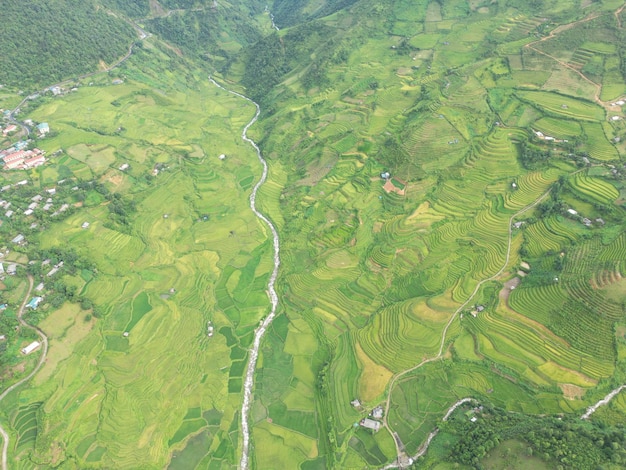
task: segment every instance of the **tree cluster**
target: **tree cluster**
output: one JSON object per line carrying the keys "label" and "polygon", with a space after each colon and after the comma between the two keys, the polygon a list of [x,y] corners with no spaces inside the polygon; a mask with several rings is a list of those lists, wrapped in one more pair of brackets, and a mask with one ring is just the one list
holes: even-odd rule
{"label": "tree cluster", "polygon": [[618,464],[626,460],[626,433],[623,426],[609,427],[598,425],[592,422],[582,422],[574,418],[536,417],[507,412],[503,410],[486,406],[485,411],[479,414],[477,422],[473,423],[463,414],[459,414],[446,425],[446,430],[460,437],[459,441],[452,447],[448,460],[482,469],[481,461],[489,451],[505,440],[514,439],[521,440],[529,445],[528,454],[536,456],[562,469],[593,469],[610,462]]}
{"label": "tree cluster", "polygon": [[97,8],[93,0],[57,0],[53,2],[43,2],[35,0],[25,0],[18,2],[4,2],[0,11],[0,48],[3,58],[3,65],[0,69],[0,83],[22,88],[48,85],[55,82],[95,70],[100,60],[110,64],[124,55],[135,36],[133,28],[124,21],[109,14],[103,8]]}

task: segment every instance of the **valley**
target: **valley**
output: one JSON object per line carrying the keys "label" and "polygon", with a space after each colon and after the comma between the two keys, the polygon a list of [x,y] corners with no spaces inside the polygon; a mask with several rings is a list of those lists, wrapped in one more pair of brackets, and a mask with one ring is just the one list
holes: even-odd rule
{"label": "valley", "polygon": [[[505,461],[551,468],[619,468],[626,455],[625,413],[626,355],[626,167],[624,6],[622,1],[514,1],[303,1],[292,7],[283,2],[95,1],[128,37],[114,47],[117,59],[42,83],[35,73],[21,89],[7,74],[0,96],[4,127],[19,126],[3,136],[2,145],[41,149],[46,159],[39,166],[2,170],[3,203],[12,215],[0,214],[4,264],[19,268],[0,283],[0,333],[7,337],[0,345],[0,423],[6,434],[7,468],[301,468],[501,468]],[[21,315],[47,335],[47,347],[27,355],[20,351],[38,337],[17,321]],[[24,311],[34,283],[42,300]],[[86,7],[78,21],[104,21]],[[38,123],[50,124],[47,133],[29,132]]]}

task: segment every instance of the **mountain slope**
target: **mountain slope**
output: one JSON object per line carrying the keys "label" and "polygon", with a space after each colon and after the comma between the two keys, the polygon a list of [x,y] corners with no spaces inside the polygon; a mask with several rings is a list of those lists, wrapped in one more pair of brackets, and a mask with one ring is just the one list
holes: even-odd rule
{"label": "mountain slope", "polygon": [[72,0],[55,0],[47,2],[41,2],[34,0],[27,0],[20,2],[4,2],[0,11],[0,48],[3,58],[3,65],[0,69],[0,83],[21,88],[46,85],[62,79],[85,73],[96,69],[101,62],[108,64],[124,55],[135,35],[132,27],[120,19],[113,16],[92,1]]}

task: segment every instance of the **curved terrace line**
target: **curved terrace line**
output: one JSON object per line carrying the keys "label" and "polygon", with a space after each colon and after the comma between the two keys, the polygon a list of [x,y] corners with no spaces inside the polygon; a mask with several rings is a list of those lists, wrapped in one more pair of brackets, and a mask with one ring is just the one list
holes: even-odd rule
{"label": "curved terrace line", "polygon": [[[394,439],[398,456],[396,462],[384,467],[385,469],[396,468],[402,468],[402,461],[406,460],[410,462],[425,453],[431,440],[436,434],[435,430],[429,435],[428,439],[420,448],[420,450],[414,458],[407,457],[402,450],[403,446],[400,436],[392,430],[388,422],[389,409],[391,404],[391,398],[394,386],[400,378],[420,368],[427,363],[434,362],[442,358],[447,332],[452,323],[457,316],[471,301],[484,283],[494,280],[503,273],[510,260],[512,241],[512,224],[514,219],[538,204],[551,192],[548,190],[532,203],[521,209],[510,217],[508,223],[508,240],[507,251],[505,261],[500,269],[493,275],[478,282],[474,290],[467,299],[451,316],[444,328],[442,333],[440,346],[437,355],[424,360],[415,366],[405,370],[395,375],[392,379],[389,385],[389,389],[385,405],[385,410],[383,423]],[[459,402],[452,406],[458,406]],[[449,409],[448,413],[452,413]]]}
{"label": "curved terrace line", "polygon": [[271,303],[271,310],[269,315],[263,320],[255,331],[253,346],[249,351],[250,357],[246,371],[244,386],[244,396],[241,411],[241,420],[243,440],[242,445],[242,453],[239,468],[243,470],[248,468],[250,444],[250,432],[248,418],[252,401],[252,391],[254,384],[254,374],[258,358],[261,340],[276,315],[278,303],[278,296],[275,290],[275,283],[280,265],[279,248],[279,236],[274,224],[256,208],[256,198],[259,188],[265,183],[268,173],[268,165],[256,143],[247,136],[247,131],[257,120],[260,114],[260,108],[258,104],[249,98],[239,93],[225,88],[210,77],[209,79],[214,85],[223,90],[254,104],[256,111],[255,115],[244,128],[241,135],[242,139],[254,148],[263,168],[262,176],[255,185],[249,199],[251,209],[255,216],[266,224],[272,233],[274,252],[274,267],[268,283],[267,290]]}
{"label": "curved terrace line", "polygon": [[[22,317],[25,310],[26,304],[31,294],[33,288],[34,280],[32,276],[28,273],[29,286],[28,290],[18,311],[18,320],[21,325],[36,332],[41,339],[42,347],[42,353],[34,369],[24,378],[7,388],[0,396],[0,402],[10,393],[24,383],[30,380],[39,370],[43,364],[47,356],[48,346],[48,339],[44,332],[36,326],[31,325],[24,321]],[[7,470],[7,457],[9,440],[9,436],[5,429],[0,424],[0,434],[2,437],[3,442],[2,455],[2,470]]]}

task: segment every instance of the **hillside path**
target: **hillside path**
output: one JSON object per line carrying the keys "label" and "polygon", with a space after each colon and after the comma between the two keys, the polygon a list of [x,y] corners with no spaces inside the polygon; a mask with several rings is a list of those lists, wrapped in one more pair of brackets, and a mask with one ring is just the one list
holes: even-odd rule
{"label": "hillside path", "polygon": [[[7,388],[0,396],[0,402],[11,392],[32,378],[39,370],[45,361],[47,356],[48,346],[48,339],[46,335],[41,329],[36,326],[28,324],[23,318],[27,302],[32,292],[34,281],[32,276],[28,273],[29,287],[20,307],[18,311],[18,321],[23,327],[35,331],[40,338],[42,346],[42,352],[38,361],[34,369],[24,378]],[[9,436],[5,429],[0,424],[0,433],[3,442],[2,455],[2,470],[8,470],[7,457],[9,440]]]}
{"label": "hillside path", "polygon": [[250,356],[245,376],[244,387],[244,394],[241,412],[242,438],[242,454],[239,467],[242,470],[247,470],[248,466],[250,441],[249,414],[252,403],[252,392],[254,384],[254,374],[258,358],[261,340],[275,317],[277,312],[278,302],[278,296],[275,290],[275,282],[277,278],[280,262],[279,250],[280,248],[278,232],[273,223],[262,213],[256,207],[256,197],[259,189],[266,181],[268,174],[268,166],[257,144],[247,136],[247,131],[257,120],[260,114],[260,108],[258,104],[249,98],[239,93],[225,88],[209,77],[210,81],[219,88],[254,104],[256,112],[252,119],[244,128],[241,135],[242,139],[254,148],[263,168],[262,176],[255,185],[249,199],[249,204],[252,211],[270,230],[272,235],[274,252],[274,266],[267,287],[267,292],[271,302],[271,311],[260,323],[259,327],[255,331],[253,345],[249,352]]}
{"label": "hillside path", "polygon": [[[570,29],[578,24],[590,21],[599,17],[599,13],[593,13],[587,17],[574,22],[559,26],[553,30],[546,36],[525,45],[524,47],[528,48],[553,60],[563,67],[568,69],[579,75],[582,79],[595,87],[595,90],[593,100],[595,102],[607,111],[610,111],[611,103],[600,99],[600,95],[602,90],[602,85],[593,81],[575,67],[535,47],[539,43],[555,38],[559,34],[564,31]],[[616,19],[619,30],[623,27],[619,16],[626,6],[626,4],[620,7],[613,13]]]}
{"label": "hillside path", "polygon": [[[402,468],[404,462],[409,464],[416,458],[422,455],[426,452],[428,445],[434,436],[432,432],[425,445],[421,445],[419,453],[413,458],[407,456],[402,450],[403,446],[400,436],[392,430],[388,422],[389,411],[391,403],[391,398],[394,386],[400,378],[420,368],[424,365],[441,359],[445,345],[445,341],[448,329],[457,316],[471,301],[484,283],[494,280],[500,276],[504,271],[509,263],[512,243],[512,224],[514,219],[537,205],[551,192],[548,190],[532,203],[526,206],[510,216],[508,223],[508,236],[507,251],[504,263],[500,269],[493,275],[478,282],[474,290],[463,304],[456,309],[446,324],[442,333],[440,346],[437,355],[424,360],[415,366],[398,373],[394,375],[390,382],[384,412],[383,424],[394,438],[398,457],[396,462],[384,467],[385,469],[392,468]],[[454,404],[453,407],[460,404],[461,401]],[[448,413],[452,413],[449,409]]]}

